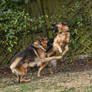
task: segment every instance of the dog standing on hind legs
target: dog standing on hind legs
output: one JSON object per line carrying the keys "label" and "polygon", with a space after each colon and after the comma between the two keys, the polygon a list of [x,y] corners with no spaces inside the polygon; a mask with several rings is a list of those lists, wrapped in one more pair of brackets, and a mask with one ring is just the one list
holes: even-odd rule
{"label": "dog standing on hind legs", "polygon": [[[70,34],[68,25],[66,23],[58,22],[60,23],[53,24],[52,27],[53,28],[55,33],[56,33],[56,35],[53,40],[51,44],[50,44],[52,48],[53,49],[50,48],[52,50],[49,51],[49,47],[48,45],[47,52],[48,52],[47,55],[48,57],[55,56],[57,56],[55,55],[59,52],[62,56],[62,57],[66,55],[65,54],[68,52],[69,48],[68,46],[70,38]],[[56,60],[56,65],[57,67],[57,62],[60,60]],[[48,42],[49,45],[50,41],[50,39]]]}
{"label": "dog standing on hind legs", "polygon": [[[70,35],[69,28],[67,24],[65,23],[63,23],[59,22],[61,23],[57,23],[53,25],[52,25],[54,29],[55,32],[57,33],[52,44],[52,50],[50,52],[49,51],[47,55],[49,56],[53,56],[52,55],[57,53],[58,52],[62,54],[63,57],[67,52],[69,50],[68,43],[69,45]],[[63,50],[64,50],[64,51],[63,52]]]}

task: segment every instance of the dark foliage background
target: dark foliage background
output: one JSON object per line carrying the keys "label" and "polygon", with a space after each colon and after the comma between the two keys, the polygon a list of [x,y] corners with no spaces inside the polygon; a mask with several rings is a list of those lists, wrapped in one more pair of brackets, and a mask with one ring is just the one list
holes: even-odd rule
{"label": "dark foliage background", "polygon": [[74,58],[72,57],[78,55],[83,54],[87,54],[92,53],[92,1],[90,0],[1,0],[0,3],[0,64],[8,64],[12,57],[18,52],[24,49],[27,45],[31,43],[35,40],[37,35],[40,35],[44,37],[49,37],[49,38],[53,37],[53,34],[51,29],[50,28],[51,24],[58,22],[65,21],[67,22],[70,27],[71,37],[69,47],[70,49],[66,56],[69,57],[72,61]]}

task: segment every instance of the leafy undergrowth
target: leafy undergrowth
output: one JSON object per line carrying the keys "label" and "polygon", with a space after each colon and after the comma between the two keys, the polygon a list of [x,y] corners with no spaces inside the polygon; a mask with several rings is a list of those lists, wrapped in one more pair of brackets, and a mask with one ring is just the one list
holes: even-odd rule
{"label": "leafy undergrowth", "polygon": [[15,76],[11,74],[11,72],[7,69],[2,68],[0,72],[0,92],[92,92],[92,60],[91,60],[87,62],[77,61],[76,63],[72,62],[69,64],[64,63],[58,66],[57,71],[52,75],[47,72],[47,68],[45,68],[41,74],[41,77],[39,78],[36,76],[37,72],[35,69],[35,73],[34,71],[33,75],[31,74],[33,73],[29,72],[27,77],[25,78],[29,79],[30,77],[31,81],[27,83],[17,83],[16,80]]}

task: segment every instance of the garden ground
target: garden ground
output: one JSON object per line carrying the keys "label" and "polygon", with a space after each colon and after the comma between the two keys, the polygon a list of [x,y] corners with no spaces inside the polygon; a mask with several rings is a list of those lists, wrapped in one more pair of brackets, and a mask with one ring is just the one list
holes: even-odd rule
{"label": "garden ground", "polygon": [[[11,71],[6,67],[1,67],[0,70],[0,92],[92,92],[92,60],[86,61],[87,62],[79,60],[75,62],[71,62],[69,63],[65,62],[61,64],[59,64],[57,70],[53,75],[49,74],[46,70],[47,70],[47,68],[41,73],[41,77],[37,78],[39,77],[36,76],[37,72],[38,71],[34,70],[31,72],[29,72],[27,77],[25,78],[31,78],[31,81],[27,83],[17,83],[14,75],[12,75]],[[33,75],[32,73],[33,71]]]}

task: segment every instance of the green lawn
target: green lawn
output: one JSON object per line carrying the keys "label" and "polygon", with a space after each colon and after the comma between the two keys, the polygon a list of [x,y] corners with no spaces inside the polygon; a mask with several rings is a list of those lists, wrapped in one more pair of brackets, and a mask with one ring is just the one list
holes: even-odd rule
{"label": "green lawn", "polygon": [[39,78],[37,78],[36,74],[29,83],[20,83],[14,82],[15,78],[5,78],[1,79],[0,86],[0,92],[92,92],[92,74],[91,69],[90,71],[74,72],[72,73],[68,72],[64,73],[60,72],[53,75],[49,75],[43,76],[43,75]]}

